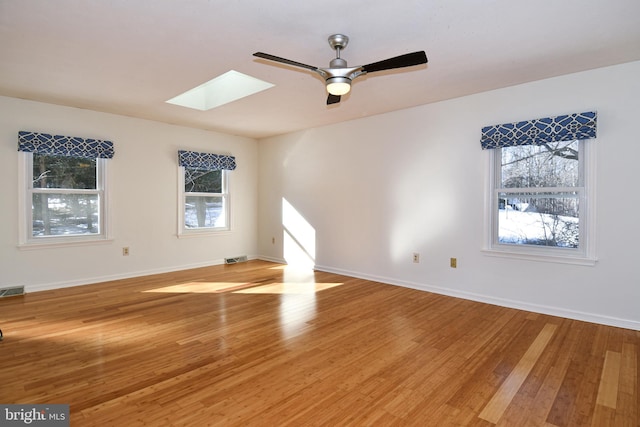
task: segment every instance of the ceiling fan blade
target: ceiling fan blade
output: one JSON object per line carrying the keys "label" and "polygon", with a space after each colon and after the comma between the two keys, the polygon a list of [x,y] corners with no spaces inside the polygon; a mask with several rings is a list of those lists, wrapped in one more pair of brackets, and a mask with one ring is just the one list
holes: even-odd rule
{"label": "ceiling fan blade", "polygon": [[269,54],[261,52],[257,52],[252,55],[260,58],[282,63],[294,66],[308,69],[312,71],[318,71],[318,67],[313,66],[294,61],[283,58]]}
{"label": "ceiling fan blade", "polygon": [[419,65],[427,63],[426,53],[422,51],[415,52],[406,54],[380,61],[366,65],[362,67],[364,72],[369,73],[373,72]]}
{"label": "ceiling fan blade", "polygon": [[329,94],[327,100],[327,105],[335,104],[340,102],[342,96],[338,95]]}

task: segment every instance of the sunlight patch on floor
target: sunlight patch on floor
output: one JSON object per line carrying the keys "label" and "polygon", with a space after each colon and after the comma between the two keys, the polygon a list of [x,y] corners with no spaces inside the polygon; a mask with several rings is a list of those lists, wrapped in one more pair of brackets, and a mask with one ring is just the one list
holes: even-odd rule
{"label": "sunlight patch on floor", "polygon": [[344,284],[342,283],[272,283],[274,284],[269,284],[251,287],[234,291],[234,293],[249,294],[313,294],[323,290],[333,288]]}
{"label": "sunlight patch on floor", "polygon": [[185,283],[158,288],[146,290],[143,292],[170,293],[219,293],[232,291],[256,285],[249,282],[242,283],[232,282],[191,282]]}
{"label": "sunlight patch on floor", "polygon": [[342,285],[344,283],[330,283],[296,282],[259,284],[248,282],[243,283],[229,282],[191,282],[151,289],[142,292],[165,293],[220,293],[229,292],[245,294],[313,294],[320,291]]}

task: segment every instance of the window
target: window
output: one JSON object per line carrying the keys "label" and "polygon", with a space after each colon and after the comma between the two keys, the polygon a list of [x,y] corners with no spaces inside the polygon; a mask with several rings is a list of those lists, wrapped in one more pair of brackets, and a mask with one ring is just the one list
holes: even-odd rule
{"label": "window", "polygon": [[26,246],[33,245],[74,243],[107,239],[106,213],[107,209],[106,172],[109,156],[113,156],[113,147],[111,142],[24,132],[19,133],[19,146],[20,166],[23,183],[20,194],[20,244]]}
{"label": "window", "polygon": [[[586,264],[593,264],[595,259],[593,241],[594,234],[593,187],[594,158],[589,151],[591,141],[574,139],[555,141],[550,137],[548,141],[537,141],[519,145],[503,143],[491,150],[489,171],[490,175],[487,202],[487,214],[486,249],[488,254],[523,258]],[[516,135],[512,126],[510,136]]]}
{"label": "window", "polygon": [[223,170],[204,170],[188,167],[181,167],[184,181],[182,201],[183,209],[183,231],[194,230],[228,230],[228,212],[227,173]]}
{"label": "window", "polygon": [[194,152],[180,150],[178,154],[179,174],[179,219],[178,236],[230,230],[229,201],[229,172],[237,167],[233,156]]}

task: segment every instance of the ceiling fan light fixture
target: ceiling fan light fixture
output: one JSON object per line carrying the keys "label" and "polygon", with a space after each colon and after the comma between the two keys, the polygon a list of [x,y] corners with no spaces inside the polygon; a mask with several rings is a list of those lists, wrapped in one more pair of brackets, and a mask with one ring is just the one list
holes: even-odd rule
{"label": "ceiling fan light fixture", "polygon": [[347,94],[350,90],[351,86],[351,80],[346,77],[332,77],[326,80],[326,89],[329,94],[339,96]]}

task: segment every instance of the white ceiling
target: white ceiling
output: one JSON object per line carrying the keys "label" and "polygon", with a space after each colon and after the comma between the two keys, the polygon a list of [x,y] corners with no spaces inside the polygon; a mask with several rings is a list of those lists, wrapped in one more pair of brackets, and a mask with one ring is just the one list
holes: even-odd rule
{"label": "white ceiling", "polygon": [[[372,115],[593,68],[640,60],[640,0],[344,0],[340,2],[269,0],[0,0],[0,95],[35,100],[259,138]],[[356,79],[351,92],[337,105],[327,106],[323,80],[310,71],[253,58],[252,53],[260,51],[311,65],[326,67],[335,54],[326,41],[332,33],[345,33],[351,40],[341,55],[352,67],[419,50],[427,51],[428,65],[371,74]],[[169,99],[232,69],[276,84],[274,88],[205,112],[164,103]]]}

